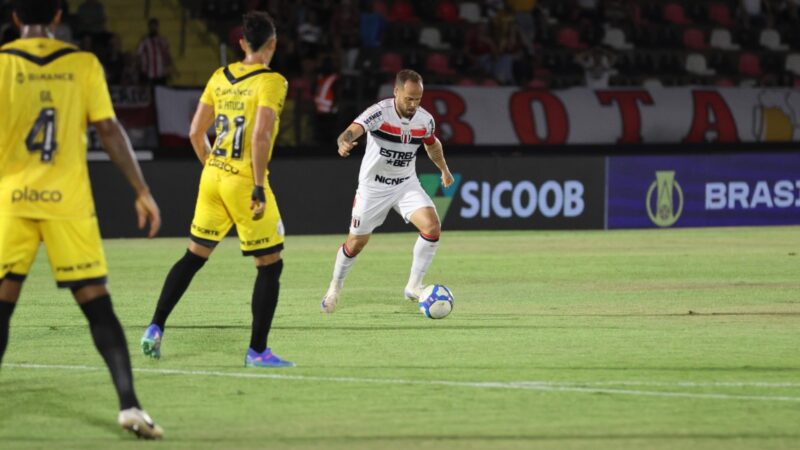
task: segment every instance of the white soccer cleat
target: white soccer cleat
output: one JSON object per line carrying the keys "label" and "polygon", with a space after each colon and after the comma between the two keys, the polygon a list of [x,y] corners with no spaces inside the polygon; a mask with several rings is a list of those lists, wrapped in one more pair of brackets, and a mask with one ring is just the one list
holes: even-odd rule
{"label": "white soccer cleat", "polygon": [[122,428],[135,434],[137,437],[147,439],[161,439],[164,433],[163,429],[152,421],[149,415],[144,411],[138,408],[134,407],[119,411],[118,422]]}
{"label": "white soccer cleat", "polygon": [[335,311],[339,298],[339,292],[334,290],[329,290],[325,295],[322,300],[320,305],[321,307],[321,311],[325,313],[332,313]]}
{"label": "white soccer cleat", "polygon": [[422,289],[421,285],[415,288],[407,286],[404,289],[404,295],[406,300],[413,302],[418,302]]}

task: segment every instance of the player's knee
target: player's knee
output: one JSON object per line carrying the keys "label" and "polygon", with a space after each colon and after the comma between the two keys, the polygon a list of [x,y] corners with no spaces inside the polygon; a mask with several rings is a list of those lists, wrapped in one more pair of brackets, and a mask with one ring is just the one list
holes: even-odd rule
{"label": "player's knee", "polygon": [[420,232],[424,235],[434,240],[438,240],[441,234],[441,226],[439,220],[434,220],[425,226],[421,228]]}
{"label": "player's knee", "polygon": [[192,253],[195,256],[201,258],[205,260],[209,259],[210,256],[214,249],[213,247],[202,245],[190,240],[188,247],[188,252]]}
{"label": "player's knee", "polygon": [[72,287],[71,289],[73,296],[78,304],[85,304],[99,298],[110,296],[105,284],[93,284],[77,285]]}
{"label": "player's knee", "polygon": [[282,260],[280,252],[277,252],[268,254],[255,257],[256,266],[260,268],[274,264]]}
{"label": "player's knee", "polygon": [[365,241],[354,239],[348,239],[343,245],[343,249],[346,255],[350,257],[354,257],[358,255],[363,249],[366,245],[367,242]]}
{"label": "player's knee", "polygon": [[20,294],[22,285],[22,281],[14,280],[7,278],[0,278],[0,299],[7,302],[14,303],[18,301]]}

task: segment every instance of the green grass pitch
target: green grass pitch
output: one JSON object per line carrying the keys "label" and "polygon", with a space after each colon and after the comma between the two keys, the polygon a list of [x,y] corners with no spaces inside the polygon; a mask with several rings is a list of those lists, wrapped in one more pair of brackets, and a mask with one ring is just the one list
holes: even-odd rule
{"label": "green grass pitch", "polygon": [[[440,322],[424,318],[415,305],[402,300],[415,234],[376,234],[350,274],[338,312],[330,316],[319,313],[319,301],[328,284],[336,249],[344,236],[288,237],[281,296],[269,344],[279,355],[297,363],[297,368],[274,370],[243,369],[243,358],[249,338],[250,296],[255,273],[252,258],[241,258],[236,240],[225,241],[202,270],[168,322],[160,361],[145,360],[137,346],[167,271],[184,250],[187,239],[109,240],[105,244],[110,267],[110,290],[129,341],[138,392],[143,405],[166,430],[166,440],[146,445],[166,449],[306,448],[329,449],[556,449],[799,448],[800,440],[800,227],[588,232],[447,232],[426,281],[448,284],[456,298],[453,314]],[[116,401],[109,377],[91,343],[84,318],[67,291],[56,290],[42,250],[27,282],[11,325],[11,340],[0,371],[0,448],[146,448],[116,427]]]}

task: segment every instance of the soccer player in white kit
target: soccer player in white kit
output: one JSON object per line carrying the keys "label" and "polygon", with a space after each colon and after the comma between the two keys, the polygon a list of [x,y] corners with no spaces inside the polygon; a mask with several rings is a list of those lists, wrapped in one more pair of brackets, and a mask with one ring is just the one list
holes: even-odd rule
{"label": "soccer player in white kit", "polygon": [[435,127],[433,117],[419,105],[424,91],[422,77],[413,70],[401,70],[396,77],[393,98],[381,101],[365,110],[338,138],[338,153],[343,157],[348,157],[360,137],[368,132],[366,148],[359,174],[359,183],[354,200],[349,234],[345,242],[337,252],[332,281],[321,303],[322,312],[334,313],[346,277],[356,261],[356,257],[366,245],[373,230],[381,225],[392,208],[406,221],[413,223],[420,232],[413,250],[413,259],[409,279],[404,291],[406,299],[417,301],[422,287],[422,280],[433,259],[439,244],[441,225],[433,203],[422,187],[416,174],[415,161],[417,150],[422,143],[430,159],[440,169],[442,184],[446,188],[454,182],[446,163],[441,142],[434,135]]}

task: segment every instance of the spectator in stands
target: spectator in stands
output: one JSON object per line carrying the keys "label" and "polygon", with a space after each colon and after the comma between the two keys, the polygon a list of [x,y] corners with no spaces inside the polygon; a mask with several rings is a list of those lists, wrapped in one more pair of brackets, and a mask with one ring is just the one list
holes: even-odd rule
{"label": "spectator in stands", "polygon": [[140,41],[137,51],[143,80],[150,85],[163,85],[167,83],[168,79],[172,72],[173,66],[168,40],[159,34],[159,21],[155,17],[148,20],[148,34]]}
{"label": "spectator in stands", "polygon": [[501,23],[505,22],[505,26],[499,26],[495,28],[495,40],[497,47],[497,53],[494,68],[494,78],[501,84],[508,85],[515,84],[514,67],[516,61],[522,58],[523,48],[521,44],[521,33],[516,21],[508,21],[496,20],[502,16],[498,13],[495,17],[495,23]]}
{"label": "spectator in stands", "polygon": [[93,53],[95,50],[94,42],[92,34],[86,33],[81,38],[78,44],[79,48],[84,51]]}
{"label": "spectator in stands", "polygon": [[78,34],[89,33],[95,35],[100,34],[105,32],[105,28],[106,16],[103,4],[96,0],[85,0],[78,8],[76,12],[76,16],[78,23]]}
{"label": "spectator in stands", "polygon": [[371,12],[363,12],[360,17],[359,26],[362,46],[367,49],[371,49],[379,47],[381,42],[386,25],[385,19],[379,11],[379,3],[374,1]]}
{"label": "spectator in stands", "polygon": [[578,18],[583,19],[587,19],[593,21],[600,16],[600,12],[601,6],[599,0],[575,0],[575,5],[577,9],[577,14]]}
{"label": "spectator in stands", "polygon": [[799,20],[798,13],[798,7],[800,7],[800,0],[772,0],[772,11],[775,16],[784,17],[788,17],[792,21],[796,22]]}
{"label": "spectator in stands", "polygon": [[531,56],[534,52],[534,48],[533,44],[535,36],[535,32],[534,11],[537,5],[537,0],[507,0],[506,4],[514,11],[521,35],[522,43],[527,50]]}
{"label": "spectator in stands", "polygon": [[124,52],[124,63],[120,83],[121,85],[130,86],[140,85],[140,72],[138,66],[138,56],[132,52]]}
{"label": "spectator in stands", "polygon": [[588,88],[595,89],[601,89],[608,88],[610,77],[617,72],[613,67],[617,59],[616,54],[612,52],[610,48],[598,47],[593,48],[583,51],[575,56],[575,62],[584,69],[585,79],[585,83]]}
{"label": "spectator in stands", "polygon": [[342,0],[340,7],[336,9],[332,15],[329,28],[333,42],[333,48],[342,49],[345,43],[353,42],[353,37],[357,38],[359,26],[359,14],[358,9],[352,0]]}
{"label": "spectator in stands", "polygon": [[498,53],[496,44],[492,39],[489,32],[489,27],[485,19],[472,27],[468,34],[466,41],[466,52],[471,58],[473,62],[473,66],[481,71],[484,75],[493,75],[494,71],[494,55]]}
{"label": "spectator in stands", "polygon": [[614,26],[623,27],[627,24],[632,23],[637,28],[641,22],[641,15],[640,8],[636,0],[604,0],[603,4],[603,8],[606,22]]}
{"label": "spectator in stands", "polygon": [[316,120],[317,142],[323,143],[330,142],[334,142],[338,133],[337,123],[337,119],[338,106],[337,102],[338,76],[338,71],[334,63],[334,59],[329,57],[324,57],[318,71],[316,87],[314,94],[314,99],[316,110]]}
{"label": "spectator in stands", "polygon": [[360,71],[358,66],[357,66],[360,54],[360,47],[358,37],[354,35],[344,36],[342,41],[340,55],[341,61],[340,65],[342,74],[349,75],[357,75]]}
{"label": "spectator in stands", "polygon": [[236,54],[235,59],[243,59],[245,55],[239,43],[242,38],[244,37],[243,32],[243,28],[241,23],[237,23],[234,27],[229,30],[227,37],[227,44],[228,48],[232,50]]}
{"label": "spectator in stands", "polygon": [[459,16],[458,7],[453,0],[440,0],[436,8],[436,18],[441,21],[447,23],[454,23],[459,21]]}
{"label": "spectator in stands", "polygon": [[771,17],[771,3],[767,0],[740,0],[740,14],[744,28],[749,28],[752,26],[756,28],[762,28],[766,26],[771,26],[772,22]]}
{"label": "spectator in stands", "polygon": [[314,137],[313,117],[315,116],[315,108],[313,91],[316,82],[315,73],[317,69],[316,61],[310,58],[305,58],[300,62],[301,70],[301,75],[293,77],[289,81],[287,96],[287,105],[289,98],[293,105],[292,118],[291,123],[294,130],[294,139],[289,139],[294,145],[298,145],[311,144],[310,140]]}
{"label": "spectator in stands", "polygon": [[69,24],[65,22],[61,22],[55,27],[54,34],[55,38],[64,42],[70,43],[74,43],[74,40],[72,30]]}
{"label": "spectator in stands", "polygon": [[322,45],[323,33],[319,23],[317,12],[310,8],[306,13],[303,21],[298,25],[297,30],[298,43],[300,47],[299,51],[302,56],[307,56],[312,58],[316,57],[319,47]]}
{"label": "spectator in stands", "polygon": [[484,9],[486,17],[492,20],[496,14],[505,9],[506,5],[505,0],[484,0]]}
{"label": "spectator in stands", "polygon": [[420,20],[415,16],[412,4],[407,0],[394,0],[391,6],[388,21],[396,23],[414,23]]}
{"label": "spectator in stands", "polygon": [[122,40],[118,34],[113,33],[109,41],[109,45],[98,56],[104,67],[108,85],[118,85],[122,83],[123,74],[125,69],[126,59],[126,55],[122,48]]}

